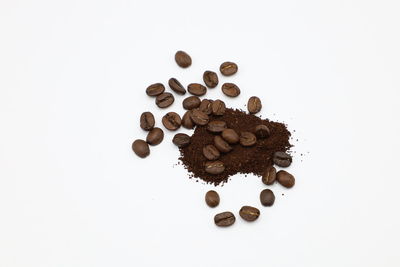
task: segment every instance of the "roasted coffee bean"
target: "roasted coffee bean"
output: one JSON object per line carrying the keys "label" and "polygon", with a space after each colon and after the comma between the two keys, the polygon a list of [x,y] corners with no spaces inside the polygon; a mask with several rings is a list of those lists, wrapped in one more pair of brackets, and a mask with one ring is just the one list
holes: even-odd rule
{"label": "roasted coffee bean", "polygon": [[152,96],[157,96],[161,94],[165,91],[165,88],[163,84],[159,83],[155,83],[147,87],[146,92],[147,95]]}
{"label": "roasted coffee bean", "polygon": [[235,217],[233,213],[231,212],[221,212],[223,213],[216,214],[214,218],[214,221],[217,226],[221,227],[225,227],[233,225],[235,221]]}
{"label": "roasted coffee bean", "polygon": [[164,133],[163,130],[157,127],[154,127],[148,134],[146,140],[148,144],[153,145],[157,145],[161,143],[164,137]]}
{"label": "roasted coffee bean", "polygon": [[207,130],[213,133],[219,133],[226,129],[226,122],[224,121],[212,121],[207,124]]}
{"label": "roasted coffee bean", "polygon": [[134,141],[132,145],[132,148],[136,155],[142,158],[143,158],[147,157],[150,153],[149,145],[144,141],[144,140],[138,139]]}
{"label": "roasted coffee bean", "polygon": [[225,62],[221,64],[220,68],[220,72],[225,76],[230,76],[234,74],[238,71],[238,65],[232,62]]}
{"label": "roasted coffee bean", "polygon": [[195,124],[193,122],[190,116],[191,111],[186,111],[182,118],[181,123],[183,127],[189,129],[193,129]]}
{"label": "roasted coffee bean", "polygon": [[199,110],[207,114],[208,115],[212,114],[212,106],[213,100],[205,99],[204,98],[201,102],[200,107],[199,105]]}
{"label": "roasted coffee bean", "polygon": [[212,111],[213,115],[221,116],[222,115],[225,113],[225,108],[226,110],[225,103],[223,101],[219,100],[215,100],[214,102],[213,100],[212,107]]}
{"label": "roasted coffee bean", "polygon": [[252,146],[257,143],[255,142],[257,141],[256,137],[253,133],[249,132],[242,132],[240,136],[240,140],[239,140],[241,145],[244,146]]}
{"label": "roasted coffee bean", "polygon": [[172,90],[178,94],[183,95],[186,93],[186,90],[180,82],[175,78],[170,78],[168,82],[169,86]]}
{"label": "roasted coffee bean", "polygon": [[162,93],[156,97],[156,105],[161,108],[165,108],[173,104],[174,100],[174,96],[170,93]]}
{"label": "roasted coffee bean", "polygon": [[253,96],[249,98],[247,106],[248,110],[250,114],[254,114],[259,112],[261,110],[262,106],[261,100],[257,97],[255,96]]}
{"label": "roasted coffee bean", "polygon": [[235,130],[231,129],[224,129],[221,134],[222,138],[230,144],[234,144],[238,142],[239,142],[239,136],[236,132]]}
{"label": "roasted coffee bean", "polygon": [[218,77],[216,73],[212,71],[205,71],[203,75],[203,80],[207,87],[211,88],[215,88],[218,84]]}
{"label": "roasted coffee bean", "polygon": [[188,89],[189,93],[190,93],[197,96],[201,96],[205,94],[206,94],[207,90],[208,89],[204,86],[200,84],[196,83],[192,83],[188,85]]}
{"label": "roasted coffee bean", "polygon": [[247,221],[251,222],[256,220],[259,216],[260,215],[260,211],[257,208],[249,206],[244,206],[240,209],[239,213],[241,217],[242,218]]}
{"label": "roasted coffee bean", "polygon": [[221,152],[226,153],[232,150],[232,147],[220,136],[218,135],[214,137],[214,144],[217,149]]}
{"label": "roasted coffee bean", "polygon": [[217,192],[213,190],[211,190],[207,192],[205,196],[205,200],[206,204],[210,207],[215,207],[219,205],[220,199],[220,198]]}
{"label": "roasted coffee bean", "polygon": [[260,201],[263,206],[271,206],[273,205],[275,200],[275,196],[272,190],[268,189],[264,189],[260,194]]}
{"label": "roasted coffee bean", "polygon": [[265,171],[262,177],[262,182],[267,185],[271,185],[275,182],[276,178],[276,171],[275,167],[271,166],[268,166]]}
{"label": "roasted coffee bean", "polygon": [[205,163],[205,171],[210,174],[217,175],[217,174],[221,174],[225,169],[224,163],[220,161],[209,161]]}
{"label": "roasted coffee bean", "polygon": [[217,148],[213,145],[206,145],[203,149],[203,154],[207,159],[213,161],[211,160],[216,160],[220,157],[220,153]]}
{"label": "roasted coffee bean", "polygon": [[238,86],[232,83],[224,83],[222,86],[222,90],[224,94],[230,97],[236,97],[240,94],[240,90]]}
{"label": "roasted coffee bean", "polygon": [[144,112],[141,114],[140,121],[140,127],[144,130],[148,131],[152,129],[153,128],[155,124],[155,120],[153,114],[150,112]]}
{"label": "roasted coffee bean", "polygon": [[280,167],[286,167],[290,166],[292,161],[292,157],[288,154],[284,152],[275,152],[273,156],[273,160],[274,164],[275,164]]}
{"label": "roasted coffee bean", "polygon": [[177,113],[173,112],[168,112],[167,114],[163,116],[162,121],[163,124],[166,129],[173,131],[178,129],[181,125],[181,119],[179,115]]}
{"label": "roasted coffee bean", "polygon": [[200,106],[201,101],[199,97],[195,96],[192,96],[185,98],[182,103],[184,109],[190,110],[196,108]]}
{"label": "roasted coffee bean", "polygon": [[197,109],[192,109],[194,110],[191,110],[190,116],[193,122],[197,125],[206,125],[208,123],[209,119],[208,115],[201,111]]}
{"label": "roasted coffee bean", "polygon": [[191,58],[186,52],[182,51],[177,51],[175,55],[175,60],[178,65],[183,68],[187,68],[188,67],[192,64],[192,60]]}
{"label": "roasted coffee bean", "polygon": [[283,186],[287,188],[289,188],[293,187],[295,183],[295,179],[294,176],[286,171],[282,170],[281,170],[277,172],[276,177],[277,181]]}
{"label": "roasted coffee bean", "polygon": [[257,137],[257,138],[262,139],[266,138],[270,136],[270,132],[269,128],[265,125],[258,125],[258,127],[257,125],[255,129],[255,133]]}
{"label": "roasted coffee bean", "polygon": [[188,146],[190,143],[190,136],[186,134],[182,133],[177,133],[173,138],[172,142],[177,146],[180,148]]}

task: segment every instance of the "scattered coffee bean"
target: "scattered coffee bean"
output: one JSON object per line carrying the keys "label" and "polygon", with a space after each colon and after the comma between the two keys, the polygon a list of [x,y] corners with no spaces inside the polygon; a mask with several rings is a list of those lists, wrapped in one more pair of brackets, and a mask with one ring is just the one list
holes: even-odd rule
{"label": "scattered coffee bean", "polygon": [[206,204],[210,207],[215,207],[219,205],[220,199],[220,198],[217,192],[213,190],[211,190],[207,192],[205,196],[205,200]]}
{"label": "scattered coffee bean", "polygon": [[216,73],[212,71],[205,71],[203,75],[203,80],[207,87],[211,88],[215,88],[218,84],[219,80],[218,81],[218,77]]}
{"label": "scattered coffee bean", "polygon": [[210,174],[216,175],[222,173],[225,169],[224,163],[220,161],[209,161],[205,163],[205,171]]}
{"label": "scattered coffee bean", "polygon": [[232,150],[232,147],[220,136],[218,135],[214,137],[214,144],[217,149],[221,152],[223,153],[227,153]]}
{"label": "scattered coffee bean", "polygon": [[213,145],[206,145],[203,149],[203,154],[207,159],[213,161],[211,160],[216,160],[220,157],[220,153],[217,148]]}
{"label": "scattered coffee bean", "polygon": [[186,93],[186,90],[180,82],[175,78],[170,78],[168,82],[169,86],[172,90],[178,94],[183,95]]}
{"label": "scattered coffee bean", "polygon": [[207,130],[208,130],[213,133],[219,133],[226,129],[226,122],[224,121],[212,121],[207,124]]}
{"label": "scattered coffee bean", "polygon": [[177,51],[175,55],[175,60],[178,65],[183,68],[187,68],[188,67],[192,64],[192,60],[191,58],[186,52],[182,51]]}
{"label": "scattered coffee bean", "polygon": [[162,121],[163,124],[166,129],[173,131],[178,129],[181,125],[181,119],[179,115],[177,113],[173,112],[168,112],[167,114],[163,116]]}
{"label": "scattered coffee bean", "polygon": [[197,125],[206,125],[208,123],[209,119],[208,115],[201,111],[197,109],[192,109],[194,110],[191,110],[190,116],[193,122]]}
{"label": "scattered coffee bean", "polygon": [[154,127],[148,134],[146,140],[147,143],[151,145],[157,145],[161,143],[164,137],[164,133],[163,130],[157,127]]}
{"label": "scattered coffee bean", "polygon": [[270,136],[270,132],[269,128],[265,125],[261,125],[263,124],[256,126],[255,131],[255,135],[256,133],[257,138],[262,139],[264,139]]}
{"label": "scattered coffee bean", "polygon": [[255,96],[253,96],[249,98],[247,106],[248,110],[250,114],[254,114],[259,112],[261,110],[262,106],[261,100],[257,97]]}
{"label": "scattered coffee bean", "polygon": [[257,141],[256,137],[253,133],[249,132],[242,132],[240,136],[240,140],[239,140],[241,145],[246,147],[248,146],[252,146],[257,143],[255,142]]}
{"label": "scattered coffee bean", "polygon": [[273,205],[275,200],[275,196],[272,190],[268,189],[265,189],[261,191],[260,196],[260,201],[263,206],[271,206]]}
{"label": "scattered coffee bean", "polygon": [[136,155],[142,158],[143,158],[147,157],[150,153],[149,145],[144,141],[144,140],[138,139],[134,141],[132,145],[132,148]]}
{"label": "scattered coffee bean", "polygon": [[280,167],[286,167],[290,166],[292,161],[292,157],[288,154],[284,152],[275,152],[273,156],[273,160],[274,164],[275,164]]}
{"label": "scattered coffee bean", "polygon": [[230,144],[237,144],[235,143],[239,142],[239,136],[236,132],[235,130],[231,129],[224,129],[221,134],[222,138]]}
{"label": "scattered coffee bean", "polygon": [[212,113],[212,106],[213,100],[205,99],[204,98],[201,102],[200,107],[199,105],[199,110],[207,114],[207,115],[211,115]]}
{"label": "scattered coffee bean", "polygon": [[163,84],[159,83],[155,83],[147,87],[146,92],[147,95],[152,96],[157,96],[161,94],[165,91],[165,88]]}
{"label": "scattered coffee bean", "polygon": [[190,144],[190,136],[186,134],[182,133],[177,133],[173,138],[172,142],[177,146],[180,148],[185,147]]}
{"label": "scattered coffee bean", "polygon": [[220,72],[225,76],[230,76],[234,74],[238,71],[238,65],[232,62],[225,62],[221,64],[220,68]]}
{"label": "scattered coffee bean", "polygon": [[208,89],[204,86],[200,84],[196,83],[192,83],[188,85],[188,89],[189,93],[190,93],[197,96],[201,96],[205,94],[206,94],[207,90]]}
{"label": "scattered coffee bean", "polygon": [[240,94],[240,90],[238,86],[232,83],[224,83],[222,86],[222,90],[224,94],[230,97],[236,97]]}
{"label": "scattered coffee bean", "polygon": [[217,226],[221,227],[225,227],[233,225],[235,221],[235,217],[233,213],[231,212],[221,212],[223,213],[216,214],[214,218],[214,221]]}
{"label": "scattered coffee bean", "polygon": [[213,115],[215,115],[220,116],[224,114],[226,109],[225,104],[223,101],[220,100],[216,100],[212,102],[212,111]]}
{"label": "scattered coffee bean", "polygon": [[268,166],[265,171],[262,177],[262,182],[267,185],[271,185],[275,182],[276,178],[276,171],[275,167],[271,166]]}
{"label": "scattered coffee bean", "polygon": [[150,112],[144,112],[141,114],[140,121],[140,126],[143,130],[147,131],[151,130],[154,126],[155,124],[155,120],[153,114]]}
{"label": "scattered coffee bean", "polygon": [[287,188],[289,188],[293,187],[295,183],[295,179],[294,176],[286,171],[282,170],[281,170],[277,172],[276,177],[277,181],[283,186]]}
{"label": "scattered coffee bean", "polygon": [[174,96],[170,93],[166,92],[168,93],[163,93],[157,96],[156,99],[156,105],[161,108],[165,108],[173,104],[174,100]]}
{"label": "scattered coffee bean", "polygon": [[181,123],[183,127],[189,129],[193,129],[195,124],[193,122],[190,116],[191,111],[186,111],[182,118]]}
{"label": "scattered coffee bean", "polygon": [[260,213],[260,212],[257,208],[249,206],[244,206],[240,209],[239,213],[241,217],[245,220],[250,222],[254,221],[259,217]]}
{"label": "scattered coffee bean", "polygon": [[200,106],[201,101],[199,97],[195,96],[192,96],[185,98],[182,103],[184,109],[190,110],[196,108]]}

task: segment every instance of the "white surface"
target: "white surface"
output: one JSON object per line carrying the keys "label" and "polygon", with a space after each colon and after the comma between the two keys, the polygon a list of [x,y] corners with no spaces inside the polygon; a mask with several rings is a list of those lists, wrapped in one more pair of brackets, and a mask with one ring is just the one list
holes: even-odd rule
{"label": "white surface", "polygon": [[[399,1],[393,1],[117,1],[20,1],[2,0],[0,7],[0,266],[308,266],[400,266],[399,245],[400,238],[398,152],[400,148],[399,105],[400,74]],[[150,83],[167,81],[172,75],[185,83],[200,81],[205,69],[218,70],[219,64],[227,59],[237,62],[240,69],[236,77],[220,79],[237,83],[243,89],[240,97],[231,101],[222,96],[219,89],[211,90],[207,97],[222,97],[230,106],[243,108],[249,96],[259,95],[263,102],[262,116],[286,122],[295,132],[295,162],[289,169],[297,178],[296,186],[289,191],[273,185],[277,198],[273,208],[262,208],[259,220],[251,224],[245,223],[238,217],[235,226],[221,230],[213,225],[213,214],[230,209],[236,213],[244,203],[260,207],[257,196],[263,187],[258,178],[238,176],[219,190],[222,200],[218,208],[210,209],[203,202],[204,193],[213,187],[187,179],[182,167],[176,165],[178,152],[171,143],[172,134],[168,132],[162,145],[152,148],[150,157],[142,160],[133,155],[130,146],[133,139],[146,137],[139,127],[139,114],[146,109],[155,112],[160,127],[160,116],[167,110],[158,110],[144,91]],[[190,69],[178,69],[172,57],[178,48],[187,51],[194,59]],[[169,110],[180,111],[181,96],[176,102]]]}

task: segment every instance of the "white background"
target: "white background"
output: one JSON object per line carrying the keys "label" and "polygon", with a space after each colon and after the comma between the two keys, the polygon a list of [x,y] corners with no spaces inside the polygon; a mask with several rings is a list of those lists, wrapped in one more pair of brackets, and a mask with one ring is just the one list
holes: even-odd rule
{"label": "white background", "polygon": [[[55,1],[0,0],[0,267],[27,266],[269,266],[400,266],[399,165],[400,29],[399,2],[354,0],[310,1],[186,1],[91,1],[87,0]],[[166,83],[170,77],[176,77],[185,84],[201,81],[203,70],[216,70],[226,60],[238,62],[239,72],[233,77],[219,79],[237,83],[242,90],[241,96],[232,101],[221,95],[220,89],[209,90],[208,98],[221,97],[230,107],[243,108],[249,96],[258,95],[263,101],[262,117],[286,122],[294,133],[294,163],[289,169],[297,178],[295,187],[288,191],[275,184],[276,203],[272,208],[260,207],[257,194],[265,187],[257,177],[238,175],[222,188],[217,188],[222,200],[219,207],[210,210],[204,203],[204,193],[214,187],[187,178],[187,172],[177,164],[178,151],[171,143],[172,133],[166,133],[163,144],[151,148],[151,155],[143,161],[131,152],[131,142],[146,135],[139,127],[139,114],[147,109],[155,113],[158,127],[163,113],[174,110],[182,114],[180,96],[168,110],[158,110],[151,99],[145,95],[145,87],[154,82]],[[235,225],[225,230],[213,225],[213,214],[229,209],[236,213],[245,204],[259,206],[262,214],[257,222],[247,224],[238,216]],[[174,63],[174,52],[181,49],[187,51],[193,58],[193,66],[183,70]]]}

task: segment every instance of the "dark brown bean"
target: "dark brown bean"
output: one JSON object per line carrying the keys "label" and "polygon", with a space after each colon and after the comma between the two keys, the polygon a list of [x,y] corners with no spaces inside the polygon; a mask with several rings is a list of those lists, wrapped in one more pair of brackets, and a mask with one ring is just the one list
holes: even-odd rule
{"label": "dark brown bean", "polygon": [[275,167],[271,166],[268,166],[265,171],[262,177],[262,182],[267,185],[271,185],[275,182],[276,178],[276,171]]}
{"label": "dark brown bean", "polygon": [[224,163],[220,161],[209,161],[205,163],[205,171],[210,174],[214,175],[221,174],[225,169]]}
{"label": "dark brown bean", "polygon": [[260,196],[260,201],[263,206],[271,206],[273,205],[275,200],[275,196],[272,190],[268,189],[265,189],[261,191]]}
{"label": "dark brown bean", "polygon": [[140,127],[144,130],[148,131],[152,129],[153,128],[155,124],[155,120],[153,114],[150,112],[144,112],[141,114],[140,121]]}
{"label": "dark brown bean", "polygon": [[214,220],[215,224],[220,227],[227,227],[233,225],[236,219],[235,218],[234,214],[231,212],[226,211],[228,212],[223,212],[215,215]]}
{"label": "dark brown bean", "polygon": [[212,114],[212,106],[213,100],[205,99],[204,98],[201,102],[200,107],[199,105],[199,110],[207,114],[208,115]]}
{"label": "dark brown bean", "polygon": [[293,187],[295,183],[295,179],[294,176],[286,171],[282,170],[281,170],[277,172],[276,177],[277,181],[283,186],[287,188],[289,188]]}
{"label": "dark brown bean", "polygon": [[225,113],[225,108],[226,110],[225,103],[223,101],[219,100],[215,100],[214,102],[213,100],[212,107],[212,111],[213,115],[221,116],[222,115]]}
{"label": "dark brown bean", "polygon": [[196,108],[200,106],[201,101],[199,97],[195,96],[192,96],[185,98],[182,103],[184,109],[190,110]]}
{"label": "dark brown bean", "polygon": [[177,146],[180,148],[181,148],[185,147],[189,145],[191,140],[189,135],[182,133],[177,133],[173,138],[172,142]]}
{"label": "dark brown bean", "polygon": [[255,133],[257,137],[257,138],[262,139],[266,138],[270,136],[270,132],[269,128],[265,125],[258,125],[258,127],[257,125],[255,129]]}
{"label": "dark brown bean", "polygon": [[196,83],[192,83],[188,85],[188,89],[189,93],[190,93],[197,96],[201,96],[205,94],[206,94],[207,90],[208,89],[204,86],[200,84]]}
{"label": "dark brown bean", "polygon": [[193,122],[197,125],[206,125],[208,123],[209,119],[208,115],[201,111],[197,109],[192,109],[194,110],[191,110],[190,116]]}
{"label": "dark brown bean", "polygon": [[287,167],[291,165],[292,161],[292,157],[288,154],[284,152],[275,152],[273,156],[273,161],[277,166],[282,167]]}
{"label": "dark brown bean", "polygon": [[238,86],[232,83],[224,83],[222,86],[222,90],[224,94],[230,97],[236,97],[240,94],[240,90]]}
{"label": "dark brown bean", "polygon": [[150,153],[149,145],[144,141],[144,140],[138,139],[134,141],[132,145],[132,148],[136,155],[142,158],[143,158],[147,157]]}
{"label": "dark brown bean", "polygon": [[181,123],[183,127],[189,129],[193,129],[195,124],[193,122],[190,116],[191,111],[186,111],[182,118]]}
{"label": "dark brown bean", "polygon": [[239,136],[236,132],[235,130],[231,129],[227,129],[223,130],[221,135],[223,139],[229,143],[230,144],[234,144],[239,142]]}
{"label": "dark brown bean", "polygon": [[249,132],[242,132],[240,136],[240,140],[239,140],[241,145],[246,147],[248,146],[252,146],[257,143],[255,142],[257,141],[256,137],[253,133]]}
{"label": "dark brown bean", "polygon": [[178,129],[181,125],[181,119],[179,115],[177,113],[173,112],[168,112],[167,114],[163,116],[162,121],[163,124],[166,129],[173,131]]}
{"label": "dark brown bean", "polygon": [[155,127],[149,132],[146,138],[146,142],[151,145],[156,145],[160,144],[163,140],[164,136],[164,134],[163,130],[157,127]]}
{"label": "dark brown bean", "polygon": [[203,149],[203,154],[207,159],[213,161],[211,160],[216,160],[220,157],[220,153],[217,148],[213,145],[206,145]]}
{"label": "dark brown bean", "polygon": [[170,78],[168,82],[170,88],[175,92],[180,95],[184,95],[186,92],[186,90],[180,82],[175,78]]}
{"label": "dark brown bean", "polygon": [[207,130],[213,133],[219,133],[226,129],[226,122],[224,121],[212,121],[207,124]]}
{"label": "dark brown bean", "polygon": [[225,62],[221,64],[220,68],[220,72],[225,76],[230,76],[234,74],[238,71],[238,67],[236,63],[230,62]]}
{"label": "dark brown bean", "polygon": [[210,207],[214,207],[218,206],[220,202],[220,198],[217,192],[213,190],[211,190],[207,192],[205,196],[205,200],[206,204]]}
{"label": "dark brown bean", "polygon": [[157,96],[156,99],[156,105],[160,108],[165,108],[173,104],[174,100],[174,96],[170,93],[166,92],[168,93],[163,93]]}
{"label": "dark brown bean", "polygon": [[260,213],[260,212],[257,208],[249,206],[244,206],[240,209],[239,213],[241,217],[245,220],[250,222],[254,221],[259,217]]}
{"label": "dark brown bean", "polygon": [[227,153],[232,150],[232,147],[220,136],[218,135],[214,137],[214,144],[215,146],[220,152]]}
{"label": "dark brown bean", "polygon": [[191,58],[186,52],[182,51],[177,51],[175,55],[175,60],[178,65],[183,68],[187,68],[188,67],[192,64],[192,60]]}
{"label": "dark brown bean", "polygon": [[147,95],[152,96],[157,96],[161,94],[165,91],[165,88],[163,84],[159,83],[155,83],[147,87],[146,92]]}
{"label": "dark brown bean", "polygon": [[261,100],[257,97],[255,96],[253,96],[249,98],[247,106],[248,110],[250,114],[254,114],[259,112],[261,110],[262,106]]}
{"label": "dark brown bean", "polygon": [[219,80],[218,81],[218,77],[216,73],[212,71],[205,71],[203,75],[203,80],[207,87],[211,88],[215,88],[218,84]]}

